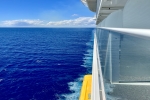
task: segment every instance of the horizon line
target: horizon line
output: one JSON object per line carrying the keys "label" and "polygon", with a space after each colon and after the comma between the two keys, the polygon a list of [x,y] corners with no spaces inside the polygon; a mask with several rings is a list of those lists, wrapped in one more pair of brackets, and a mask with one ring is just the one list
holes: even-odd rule
{"label": "horizon line", "polygon": [[27,26],[23,27],[6,27],[8,26],[1,27],[0,25],[0,28],[97,28],[95,27],[25,27]]}

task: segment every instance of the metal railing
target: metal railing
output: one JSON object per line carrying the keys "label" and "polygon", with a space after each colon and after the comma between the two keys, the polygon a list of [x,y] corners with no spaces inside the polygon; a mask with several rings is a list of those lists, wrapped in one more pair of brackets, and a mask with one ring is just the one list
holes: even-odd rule
{"label": "metal railing", "polygon": [[150,85],[150,57],[150,30],[148,29],[139,29],[119,28],[112,28],[100,27],[102,28],[97,28],[97,31],[94,38],[93,62],[92,77],[92,92],[91,97],[92,95],[92,100],[106,100],[108,94],[105,91],[105,84],[107,83],[116,85],[120,84],[124,86],[121,87],[122,91],[124,88],[125,90],[124,85],[134,86],[135,85],[141,86],[144,85]]}
{"label": "metal railing", "polygon": [[99,54],[98,46],[97,41],[96,34],[94,34],[94,40],[93,55],[93,63],[92,67],[93,65],[92,70],[92,91],[91,96],[92,100],[100,100],[98,99],[102,100],[106,100],[105,95],[103,78],[102,74],[100,61]]}
{"label": "metal railing", "polygon": [[128,84],[137,84],[142,83],[143,85],[146,84],[150,84],[150,75],[148,71],[149,69],[150,71],[150,62],[149,64],[150,56],[150,30],[148,29],[139,29],[119,28],[107,28],[103,27],[101,28],[97,28],[97,36],[96,36],[98,44],[99,55],[102,69],[103,76],[113,84],[125,83]]}

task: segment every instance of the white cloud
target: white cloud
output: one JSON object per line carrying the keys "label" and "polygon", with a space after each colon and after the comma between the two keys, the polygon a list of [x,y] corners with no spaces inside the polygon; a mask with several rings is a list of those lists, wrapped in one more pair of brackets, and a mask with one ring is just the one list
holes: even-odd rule
{"label": "white cloud", "polygon": [[6,26],[41,26],[43,22],[44,21],[42,21],[38,19],[34,20],[22,19],[20,20],[9,20],[3,21],[3,25]]}
{"label": "white cloud", "polygon": [[68,27],[77,27],[75,26],[79,27],[77,26],[84,27],[88,27],[86,26],[90,27],[94,27],[95,25],[95,19],[94,21],[93,17],[80,17],[78,18],[69,20],[57,21],[53,22],[55,21],[51,21],[46,25],[51,26],[55,26]]}
{"label": "white cloud", "polygon": [[33,20],[29,19],[13,20],[9,20],[3,21],[2,22],[1,26],[6,27],[4,26],[11,27],[95,27],[95,19],[94,21],[93,17],[79,17],[79,18],[67,20],[55,21],[51,21],[47,23],[44,21],[37,19]]}
{"label": "white cloud", "polygon": [[78,14],[74,14],[71,16],[75,17],[79,15]]}

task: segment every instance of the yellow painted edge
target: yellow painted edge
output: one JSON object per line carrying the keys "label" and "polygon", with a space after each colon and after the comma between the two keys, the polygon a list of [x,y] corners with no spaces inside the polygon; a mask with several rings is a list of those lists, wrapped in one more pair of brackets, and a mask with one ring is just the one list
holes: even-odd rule
{"label": "yellow painted edge", "polygon": [[80,96],[79,100],[91,100],[91,91],[92,79],[92,75],[85,75],[83,81],[81,90],[80,95]]}

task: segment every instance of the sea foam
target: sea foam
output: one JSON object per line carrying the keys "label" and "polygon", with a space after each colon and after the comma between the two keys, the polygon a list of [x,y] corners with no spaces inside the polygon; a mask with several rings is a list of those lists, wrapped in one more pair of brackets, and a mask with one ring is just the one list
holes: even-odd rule
{"label": "sea foam", "polygon": [[[63,98],[59,98],[59,100],[78,100],[80,95],[80,92],[81,88],[84,75],[79,75],[81,76],[77,79],[75,80],[77,81],[71,82],[68,83],[69,87],[70,90],[74,92],[70,94],[62,94],[61,96],[65,97]],[[86,43],[88,49],[87,50],[85,54],[84,53],[83,64],[82,63],[81,67],[86,67],[87,68],[87,72],[85,73],[90,74],[92,70],[91,69],[92,69],[92,65],[93,51],[93,36],[92,34],[90,41]],[[90,69],[88,69],[89,67]]]}

